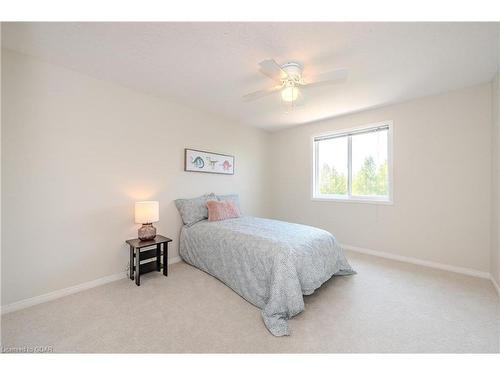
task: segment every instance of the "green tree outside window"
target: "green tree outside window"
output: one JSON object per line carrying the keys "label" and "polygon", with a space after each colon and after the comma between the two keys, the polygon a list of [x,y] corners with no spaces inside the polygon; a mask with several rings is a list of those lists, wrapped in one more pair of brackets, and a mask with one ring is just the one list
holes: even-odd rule
{"label": "green tree outside window", "polygon": [[[365,158],[362,167],[353,178],[352,185],[352,195],[369,196],[388,196],[388,166],[386,161],[377,168],[377,166],[372,156]],[[323,164],[321,172],[320,187],[319,185],[321,195],[322,194],[347,195],[347,178],[344,174],[340,173],[333,167],[327,164]]]}

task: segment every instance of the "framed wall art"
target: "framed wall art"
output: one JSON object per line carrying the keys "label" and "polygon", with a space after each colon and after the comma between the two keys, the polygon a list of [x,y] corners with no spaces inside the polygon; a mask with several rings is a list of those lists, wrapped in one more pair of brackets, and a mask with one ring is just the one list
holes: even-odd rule
{"label": "framed wall art", "polygon": [[209,173],[233,175],[234,173],[234,156],[210,152],[185,148],[185,161],[184,170],[190,172],[196,172]]}

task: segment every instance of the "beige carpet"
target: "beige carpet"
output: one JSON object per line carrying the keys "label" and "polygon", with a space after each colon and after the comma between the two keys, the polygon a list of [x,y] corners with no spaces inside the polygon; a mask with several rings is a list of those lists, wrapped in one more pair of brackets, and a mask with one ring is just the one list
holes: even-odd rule
{"label": "beige carpet", "polygon": [[4,347],[35,346],[53,346],[55,352],[409,352],[500,352],[500,308],[499,299],[491,283],[485,280],[359,254],[348,253],[349,259],[359,275],[333,278],[311,296],[305,298],[306,310],[290,321],[292,336],[279,338],[273,337],[264,327],[258,309],[241,298],[216,279],[184,263],[172,265],[168,279],[156,273],[143,276],[141,287],[136,287],[132,281],[125,279],[50,302],[2,316],[2,343]]}

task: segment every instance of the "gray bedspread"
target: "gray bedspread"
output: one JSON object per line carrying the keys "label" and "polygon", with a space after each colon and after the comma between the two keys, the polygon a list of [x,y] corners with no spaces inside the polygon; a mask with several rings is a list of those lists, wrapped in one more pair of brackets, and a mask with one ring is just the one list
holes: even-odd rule
{"label": "gray bedspread", "polygon": [[304,310],[303,295],[311,294],[334,275],[348,275],[354,273],[335,238],[329,232],[313,227],[274,220],[246,216],[239,218],[215,222],[201,221],[191,227],[183,226],[180,238],[180,255],[185,261],[219,279],[241,296],[251,303],[262,309],[262,315],[265,325],[274,336],[289,335],[287,320]]}

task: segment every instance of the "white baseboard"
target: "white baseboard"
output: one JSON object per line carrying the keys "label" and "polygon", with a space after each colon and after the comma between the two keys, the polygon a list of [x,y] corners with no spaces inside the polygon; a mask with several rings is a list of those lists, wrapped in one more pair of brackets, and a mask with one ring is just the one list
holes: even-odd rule
{"label": "white baseboard", "polygon": [[435,262],[418,259],[419,258],[408,257],[391,253],[384,252],[367,249],[349,245],[343,244],[342,246],[344,249],[356,252],[375,256],[399,261],[419,265],[426,266],[432,268],[439,269],[466,275],[473,276],[486,279],[491,279],[490,273],[473,269],[449,265]]}
{"label": "white baseboard", "polygon": [[4,314],[19,310],[56,299],[73,294],[105,284],[128,277],[126,273],[119,273],[94,280],[73,286],[26,299],[3,306],[2,307],[2,314]]}
{"label": "white baseboard", "polygon": [[[119,273],[94,280],[73,286],[30,298],[9,304],[1,307],[1,315],[16,311],[29,307],[53,300],[76,293],[115,281],[128,277],[127,273]],[[181,261],[181,257],[169,258],[168,263],[171,264],[177,263]]]}
{"label": "white baseboard", "polygon": [[494,276],[491,276],[491,280],[499,296],[500,296],[500,287],[499,285],[493,277]]}

